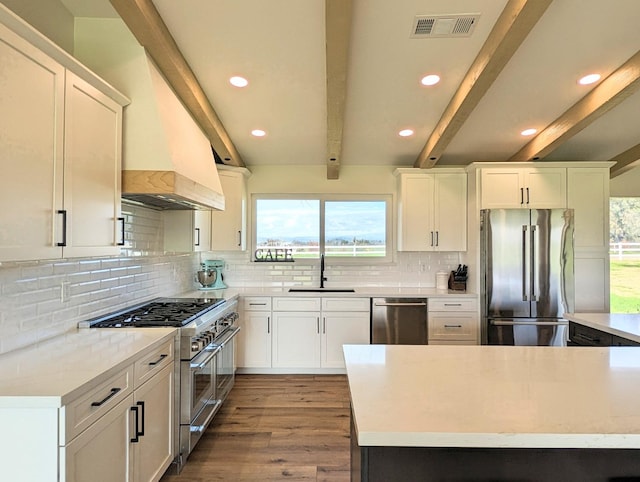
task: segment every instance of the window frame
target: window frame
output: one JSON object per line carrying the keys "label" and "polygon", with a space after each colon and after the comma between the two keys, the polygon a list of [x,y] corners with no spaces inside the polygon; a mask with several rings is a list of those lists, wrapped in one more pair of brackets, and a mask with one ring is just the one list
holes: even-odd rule
{"label": "window frame", "polygon": [[[327,193],[321,194],[298,194],[292,193],[282,194],[270,193],[266,194],[254,193],[251,196],[251,249],[250,262],[256,262],[255,253],[257,249],[257,206],[258,200],[297,200],[317,200],[320,204],[319,217],[319,231],[320,235],[319,244],[319,254],[325,251],[325,202],[361,202],[372,201],[385,202],[385,221],[386,227],[385,256],[375,257],[365,257],[331,256],[325,253],[325,261],[329,264],[352,264],[356,265],[387,264],[394,262],[395,246],[393,223],[393,196],[389,194],[331,194]],[[310,258],[312,262],[316,262],[319,258]],[[278,261],[258,261],[262,263],[276,262]]]}

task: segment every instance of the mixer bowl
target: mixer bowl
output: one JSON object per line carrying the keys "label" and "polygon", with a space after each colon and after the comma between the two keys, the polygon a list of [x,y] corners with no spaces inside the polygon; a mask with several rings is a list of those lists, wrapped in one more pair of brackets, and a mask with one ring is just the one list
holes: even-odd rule
{"label": "mixer bowl", "polygon": [[197,272],[196,278],[198,282],[204,287],[208,287],[212,285],[216,282],[217,278],[217,270],[201,270]]}

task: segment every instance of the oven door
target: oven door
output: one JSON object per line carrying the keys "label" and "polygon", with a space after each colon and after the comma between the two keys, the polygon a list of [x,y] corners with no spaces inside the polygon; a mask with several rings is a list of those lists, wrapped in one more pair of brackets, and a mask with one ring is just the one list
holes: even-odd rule
{"label": "oven door", "polygon": [[213,342],[220,347],[220,352],[217,358],[217,389],[216,391],[217,397],[221,402],[225,401],[234,383],[235,371],[234,349],[235,341],[235,337],[240,330],[240,327],[231,327],[221,336],[220,340]]}
{"label": "oven door", "polygon": [[216,360],[220,348],[210,345],[192,359],[181,361],[181,424],[189,424],[197,417],[199,413],[209,405],[211,401],[217,398],[215,394],[216,380]]}

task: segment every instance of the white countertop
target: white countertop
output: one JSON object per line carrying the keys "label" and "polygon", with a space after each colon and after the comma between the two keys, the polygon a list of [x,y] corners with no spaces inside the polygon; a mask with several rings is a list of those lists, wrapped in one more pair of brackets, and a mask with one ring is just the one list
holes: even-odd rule
{"label": "white countertop", "polygon": [[569,320],[583,325],[638,342],[640,342],[640,314],[592,313],[565,313],[564,317]]}
{"label": "white countertop", "polygon": [[[439,290],[435,288],[413,287],[354,287],[355,292],[331,291],[329,287],[324,291],[289,292],[290,288],[313,288],[300,286],[290,287],[232,287],[222,290],[198,290],[197,288],[192,291],[178,295],[180,297],[223,297],[228,299],[232,296],[284,296],[307,297],[418,297],[465,297],[478,298],[476,293],[449,290]],[[346,289],[343,287],[338,287],[334,289]]]}
{"label": "white countertop", "polygon": [[359,446],[491,447],[606,448],[640,448],[640,350],[631,348],[478,346],[345,345],[344,350],[356,432]]}
{"label": "white countertop", "polygon": [[0,355],[0,408],[61,407],[88,383],[92,383],[99,376],[117,372],[133,360],[135,356],[163,340],[175,335],[176,328],[119,329],[79,329],[26,348]]}

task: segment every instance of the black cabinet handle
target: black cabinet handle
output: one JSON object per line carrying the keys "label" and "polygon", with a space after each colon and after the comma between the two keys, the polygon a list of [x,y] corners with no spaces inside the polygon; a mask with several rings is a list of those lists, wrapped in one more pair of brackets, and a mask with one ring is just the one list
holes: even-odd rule
{"label": "black cabinet handle", "polygon": [[529,188],[527,186],[526,191],[526,198],[527,202],[525,203],[529,204],[530,202],[529,192]]}
{"label": "black cabinet handle", "polygon": [[520,188],[521,194],[521,205],[525,204],[524,203],[524,189],[522,188]]}
{"label": "black cabinet handle", "polygon": [[241,230],[239,230],[238,233],[238,242],[237,246],[241,246],[241,241],[242,237]]}
{"label": "black cabinet handle", "polygon": [[200,228],[195,228],[196,239],[195,246],[200,246]]}
{"label": "black cabinet handle", "polygon": [[132,406],[134,407],[130,407],[130,410],[135,413],[135,421],[134,430],[135,434],[133,438],[129,439],[132,443],[136,443],[139,442],[139,413],[138,406]]}
{"label": "black cabinet handle", "polygon": [[92,401],[91,406],[96,407],[98,407],[102,405],[115,396],[121,389],[122,388],[112,388],[107,396],[103,399],[97,402],[93,402]]}
{"label": "black cabinet handle", "polygon": [[67,246],[67,210],[59,210],[58,209],[57,214],[62,214],[62,242],[58,242],[56,246],[62,247]]}
{"label": "black cabinet handle", "polygon": [[436,247],[439,246],[439,231],[435,231],[436,235],[435,239],[436,239],[435,245]]}
{"label": "black cabinet handle", "polygon": [[145,428],[145,402],[143,401],[138,401],[136,405],[140,406],[141,412],[141,429],[140,431],[136,433],[136,437],[139,436],[144,436]]}
{"label": "black cabinet handle", "polygon": [[159,359],[153,362],[149,362],[148,365],[150,366],[154,366],[158,364],[168,356],[167,354],[162,354]]}
{"label": "black cabinet handle", "polygon": [[122,223],[121,224],[121,241],[116,244],[119,246],[124,246],[125,244],[125,217],[118,217],[117,220]]}
{"label": "black cabinet handle", "polygon": [[434,244],[434,233],[432,230],[430,233],[431,237],[431,242],[430,244],[433,248]]}

